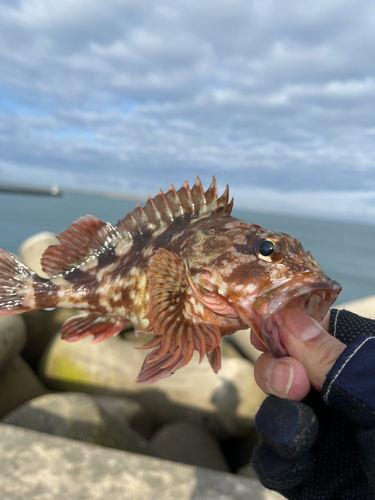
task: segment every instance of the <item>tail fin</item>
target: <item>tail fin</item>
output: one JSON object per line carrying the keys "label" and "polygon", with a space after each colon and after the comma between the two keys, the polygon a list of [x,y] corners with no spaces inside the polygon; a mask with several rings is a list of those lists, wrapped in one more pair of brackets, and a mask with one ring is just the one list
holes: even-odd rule
{"label": "tail fin", "polygon": [[12,255],[0,249],[0,316],[16,314],[35,308],[34,288],[33,284],[34,280],[37,275],[25,265]]}

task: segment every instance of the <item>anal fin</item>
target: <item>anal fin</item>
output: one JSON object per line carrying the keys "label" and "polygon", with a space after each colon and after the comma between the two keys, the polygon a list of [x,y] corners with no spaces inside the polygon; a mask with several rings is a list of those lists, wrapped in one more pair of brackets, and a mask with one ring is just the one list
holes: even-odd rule
{"label": "anal fin", "polygon": [[62,339],[70,342],[74,342],[82,339],[88,336],[93,335],[92,343],[96,343],[106,339],[111,336],[117,335],[126,326],[127,322],[113,320],[93,313],[84,313],[68,319],[64,324],[60,332]]}

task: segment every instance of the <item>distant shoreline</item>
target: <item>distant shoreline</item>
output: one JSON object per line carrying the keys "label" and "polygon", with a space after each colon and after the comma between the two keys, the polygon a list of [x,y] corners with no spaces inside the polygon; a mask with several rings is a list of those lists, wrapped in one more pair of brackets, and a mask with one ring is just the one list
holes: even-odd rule
{"label": "distant shoreline", "polygon": [[19,184],[8,184],[0,183],[0,193],[13,194],[27,195],[46,196],[61,196],[62,193],[57,185],[53,185],[49,187],[41,186],[27,186]]}
{"label": "distant shoreline", "polygon": [[98,196],[110,199],[118,199],[122,200],[143,202],[147,200],[147,196],[139,195],[125,194],[121,193],[104,191],[104,192],[70,188],[61,188],[56,184],[49,186],[45,186],[37,185],[33,186],[13,183],[0,183],[0,193],[9,194],[44,196],[62,196],[65,194],[69,194],[93,196]]}
{"label": "distant shoreline", "polygon": [[[90,196],[94,196],[108,199],[129,201],[143,203],[147,203],[147,195],[143,194],[133,194],[114,191],[105,191],[87,190],[78,188],[62,187],[56,184],[50,186],[40,185],[30,185],[0,182],[0,194],[32,195],[41,196],[61,197],[67,194]],[[244,212],[262,216],[264,215],[291,218],[302,220],[320,221],[323,222],[356,225],[367,227],[375,227],[375,221],[349,219],[342,217],[318,217],[311,215],[301,215],[284,211],[276,212],[269,210],[264,205],[261,210],[247,206],[240,202],[236,202],[233,209],[234,212]]]}

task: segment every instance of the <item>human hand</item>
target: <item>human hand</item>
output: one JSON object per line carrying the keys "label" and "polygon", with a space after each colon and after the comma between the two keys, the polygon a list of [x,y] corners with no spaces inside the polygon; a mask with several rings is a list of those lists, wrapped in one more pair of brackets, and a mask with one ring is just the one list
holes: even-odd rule
{"label": "human hand", "polygon": [[[267,353],[263,354],[257,364],[256,369],[258,383],[268,393],[276,393],[280,397],[271,396],[265,400],[256,416],[256,425],[263,440],[253,454],[252,464],[263,485],[281,493],[290,499],[326,499],[369,500],[375,498],[375,340],[375,321],[360,317],[347,311],[332,310],[329,324],[330,338],[325,330],[319,326],[304,323],[299,337],[291,334],[295,327],[284,320],[289,332],[281,331],[283,343],[294,357],[275,360]],[[272,365],[274,361],[293,363],[283,381],[277,381],[277,372],[272,372]],[[301,403],[284,398],[301,399],[312,384],[314,388]],[[295,320],[298,315],[291,310],[288,314]],[[272,373],[271,384],[267,379],[267,370]],[[283,390],[282,385],[289,386],[289,391]],[[311,338],[311,331],[317,334]]]}
{"label": "human hand", "polygon": [[[282,343],[286,348],[290,356],[276,359],[267,350],[258,359],[255,366],[255,379],[260,388],[266,393],[275,395],[281,398],[286,398],[294,400],[301,400],[307,395],[312,387],[320,391],[325,380],[326,375],[345,348],[345,344],[328,333],[330,314],[328,314],[321,324],[317,322],[301,309],[297,307],[288,307],[282,314],[283,323],[279,328],[279,332]],[[264,346],[258,338],[252,334],[252,342],[255,347],[261,350],[265,350]]]}

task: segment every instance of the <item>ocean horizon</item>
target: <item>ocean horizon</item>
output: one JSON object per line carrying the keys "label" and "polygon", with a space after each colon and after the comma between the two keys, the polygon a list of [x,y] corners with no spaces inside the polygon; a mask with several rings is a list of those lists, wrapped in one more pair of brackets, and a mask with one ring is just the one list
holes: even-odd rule
{"label": "ocean horizon", "polygon": [[[338,304],[375,294],[375,226],[357,223],[317,219],[304,217],[257,212],[234,207],[232,215],[249,223],[258,224],[266,229],[290,234],[301,242],[306,251],[310,251],[328,276],[341,284],[343,289],[337,301]],[[121,196],[74,193],[70,192],[57,196],[36,196],[29,194],[0,193],[0,247],[7,251],[17,254],[23,241],[34,234],[44,231],[48,231],[58,234],[81,216],[88,214],[94,215],[104,221],[108,221],[114,224],[135,208],[137,201]],[[144,206],[144,199],[139,202]]]}

